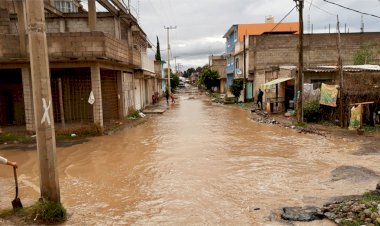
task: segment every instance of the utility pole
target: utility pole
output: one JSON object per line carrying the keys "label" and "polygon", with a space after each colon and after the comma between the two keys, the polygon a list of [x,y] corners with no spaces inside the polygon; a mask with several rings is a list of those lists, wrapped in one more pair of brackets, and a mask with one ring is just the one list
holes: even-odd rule
{"label": "utility pole", "polygon": [[168,27],[164,26],[164,29],[168,30],[167,31],[167,55],[168,67],[167,72],[168,70],[168,91],[170,95],[171,93],[170,76],[170,45],[169,30],[174,29],[178,28],[176,27],[178,26],[170,26]]}
{"label": "utility pole", "polygon": [[35,124],[37,139],[37,147],[39,167],[40,177],[40,183],[41,197],[57,202],[60,202],[60,193],[58,175],[56,167],[56,145],[54,125],[50,79],[48,54],[44,8],[44,4],[43,0],[35,0],[33,1],[25,1],[29,24],[28,25],[28,35],[32,83]]}
{"label": "utility pole", "polygon": [[296,111],[297,109],[297,122],[302,123],[303,121],[303,12],[304,0],[294,0],[296,3],[298,7],[299,13],[299,64],[297,77],[296,81],[296,85],[297,95],[296,93],[297,106]]}
{"label": "utility pole", "polygon": [[245,104],[246,100],[247,87],[246,74],[246,35],[244,35],[243,38],[244,39],[243,42],[244,42],[243,45],[243,78],[244,76],[243,84],[244,94],[244,98],[243,100]]}
{"label": "utility pole", "polygon": [[341,128],[344,128],[345,126],[345,113],[343,100],[344,96],[343,87],[343,64],[341,56],[341,45],[340,26],[339,17],[337,14],[337,22],[338,40],[338,44],[337,42],[338,50],[338,63],[339,79],[340,83],[339,87],[340,99],[340,104],[339,102],[340,108],[340,116]]}
{"label": "utility pole", "polygon": [[176,61],[177,57],[174,57],[175,63],[174,67],[175,65],[175,72],[177,73],[178,68],[177,65]]}

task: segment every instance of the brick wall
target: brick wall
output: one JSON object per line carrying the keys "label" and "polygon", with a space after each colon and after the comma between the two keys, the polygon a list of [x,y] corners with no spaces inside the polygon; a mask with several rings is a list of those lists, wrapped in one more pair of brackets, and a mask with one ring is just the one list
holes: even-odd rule
{"label": "brick wall", "polygon": [[8,34],[9,32],[9,27],[10,21],[9,14],[7,9],[0,9],[0,34]]}
{"label": "brick wall", "polygon": [[[250,36],[249,55],[249,70],[260,70],[271,66],[290,65],[298,65],[298,35],[262,35],[260,36]],[[322,65],[336,65],[338,56],[337,51],[337,34],[308,34],[304,36],[304,62],[305,66]],[[341,35],[341,53],[344,64],[353,64],[353,55],[363,46],[380,43],[380,33],[345,33]],[[380,63],[380,59],[376,60]]]}
{"label": "brick wall", "polygon": [[12,35],[0,34],[0,60],[9,60],[9,58],[18,57],[20,56],[20,50],[19,41],[19,37],[15,35]]}

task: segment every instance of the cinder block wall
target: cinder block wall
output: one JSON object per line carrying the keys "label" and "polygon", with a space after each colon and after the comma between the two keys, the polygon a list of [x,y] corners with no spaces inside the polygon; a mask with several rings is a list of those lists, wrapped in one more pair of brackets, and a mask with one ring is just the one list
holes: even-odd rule
{"label": "cinder block wall", "polygon": [[[249,55],[249,70],[257,70],[266,68],[271,66],[292,65],[298,65],[298,35],[263,35],[259,36],[250,36]],[[338,57],[337,46],[337,34],[307,34],[304,38],[304,66],[327,65],[336,65]],[[353,64],[353,58],[355,53],[363,46],[380,43],[380,33],[345,33],[341,35],[341,55],[344,64]]]}

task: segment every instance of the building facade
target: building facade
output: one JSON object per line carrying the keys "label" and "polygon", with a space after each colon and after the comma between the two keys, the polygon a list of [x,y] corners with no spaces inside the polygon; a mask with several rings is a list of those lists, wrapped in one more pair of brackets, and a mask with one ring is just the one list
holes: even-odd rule
{"label": "building facade", "polygon": [[[232,83],[233,79],[241,79],[245,78],[247,82],[247,90],[245,93],[247,99],[253,99],[253,77],[249,75],[248,71],[248,67],[244,68],[244,65],[248,65],[250,55],[245,53],[249,47],[249,40],[248,36],[252,35],[263,36],[277,34],[294,34],[298,33],[298,23],[279,23],[281,24],[274,23],[274,19],[272,17],[270,20],[266,19],[266,23],[258,24],[238,24],[232,25],[223,37],[226,39],[226,60],[227,64],[226,69],[227,76],[226,89],[228,92],[229,87]],[[244,50],[244,41],[246,45]]]}
{"label": "building facade", "polygon": [[[150,48],[146,35],[132,15],[128,14],[127,10],[108,5],[109,12],[97,12],[92,14],[78,9],[83,8],[77,5],[78,1],[59,1],[45,0],[47,42],[50,67],[50,73],[54,121],[60,123],[63,118],[66,123],[95,123],[102,127],[109,123],[121,120],[133,110],[143,109],[147,105],[152,103],[152,95],[158,91],[157,79],[161,79],[160,70],[156,69],[153,61],[147,57],[147,48]],[[27,39],[27,30],[25,2],[19,1],[15,4],[7,0],[0,5],[0,112],[7,112],[0,116],[0,125],[21,125],[25,124],[28,131],[34,131],[34,122],[29,51]],[[73,3],[70,12],[63,12],[54,6],[61,6],[61,3]],[[63,111],[59,109],[61,104],[64,106]]]}
{"label": "building facade", "polygon": [[225,55],[216,56],[212,55],[210,56],[209,57],[209,63],[211,68],[217,71],[218,71],[220,78],[220,85],[219,89],[220,93],[226,93],[226,88],[225,90],[227,76],[226,71],[226,59]]}

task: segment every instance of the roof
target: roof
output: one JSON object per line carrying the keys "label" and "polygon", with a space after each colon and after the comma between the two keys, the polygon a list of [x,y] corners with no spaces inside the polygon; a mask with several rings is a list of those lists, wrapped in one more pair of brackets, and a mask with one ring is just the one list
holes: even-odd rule
{"label": "roof", "polygon": [[[371,71],[380,71],[380,65],[344,65],[343,68],[344,71],[349,72]],[[304,70],[308,71],[313,72],[333,72],[337,70],[338,69],[337,66],[316,66],[314,67],[307,68]]]}
{"label": "roof", "polygon": [[280,78],[273,80],[261,85],[261,88],[266,89],[264,90],[270,89],[272,85],[278,84],[292,79],[296,79],[295,78],[287,77],[283,77],[285,78]]}
{"label": "roof", "polygon": [[238,27],[238,39],[240,42],[243,41],[243,36],[246,35],[261,35],[265,33],[282,33],[287,32],[296,34],[299,30],[299,23],[297,22],[292,22],[288,23],[272,23],[252,24],[239,24]]}
{"label": "roof", "polygon": [[290,22],[286,23],[270,23],[248,24],[235,24],[230,27],[223,37],[223,38],[227,38],[228,35],[233,31],[235,27],[238,27],[238,40],[239,42],[243,41],[243,36],[246,35],[261,35],[265,33],[292,33],[297,34],[299,30],[299,23],[297,22]]}

